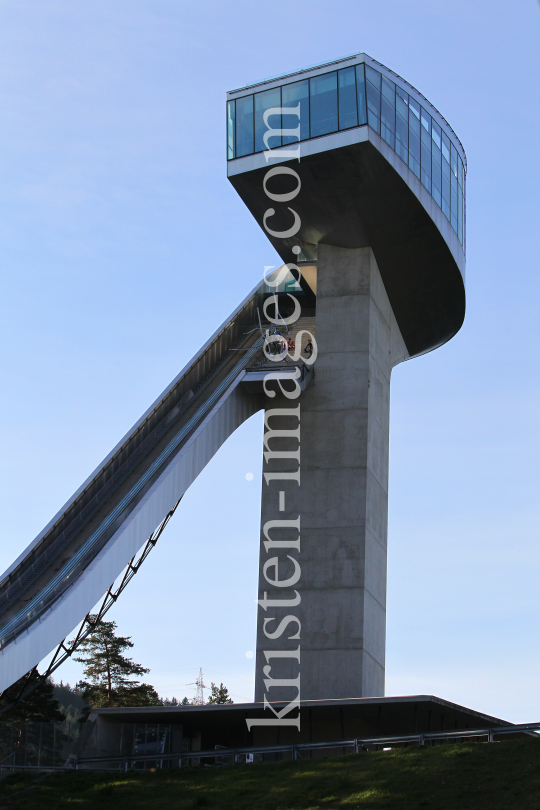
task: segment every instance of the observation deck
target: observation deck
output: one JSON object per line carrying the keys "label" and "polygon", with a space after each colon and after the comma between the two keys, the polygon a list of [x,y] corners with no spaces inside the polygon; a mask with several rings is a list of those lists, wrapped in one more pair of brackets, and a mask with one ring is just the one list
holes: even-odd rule
{"label": "observation deck", "polygon": [[[243,87],[227,93],[227,176],[285,263],[298,261],[293,248],[302,248],[301,259],[316,260],[318,243],[347,248],[372,248],[410,357],[423,353],[445,343],[462,327],[465,311],[465,194],[467,163],[463,146],[447,121],[423,95],[395,73],[363,53]],[[297,188],[297,180],[290,174],[275,174],[262,184],[270,166],[287,166],[300,176],[301,189],[292,202],[284,200]],[[295,227],[294,210],[302,222],[294,234],[282,236]],[[283,203],[274,201],[283,194]]]}

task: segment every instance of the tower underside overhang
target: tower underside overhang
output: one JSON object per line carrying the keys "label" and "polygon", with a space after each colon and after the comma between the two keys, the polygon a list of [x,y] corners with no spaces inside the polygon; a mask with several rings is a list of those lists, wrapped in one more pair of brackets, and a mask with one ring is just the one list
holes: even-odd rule
{"label": "tower underside overhang", "polygon": [[[334,134],[302,143],[300,160],[286,158],[266,161],[264,152],[230,161],[228,167],[229,180],[285,262],[296,262],[293,246],[325,244],[348,248],[372,247],[396,319],[411,357],[437,348],[455,335],[463,323],[465,312],[465,256],[459,240],[433,199],[413,173],[374,131],[366,126],[347,132]],[[301,188],[293,200],[283,203],[272,201],[265,192],[263,182],[269,168],[278,165],[291,167],[301,178]],[[294,191],[298,184],[293,175],[283,173],[268,177],[266,188],[273,196]],[[292,237],[273,236],[267,229],[280,233],[290,230],[294,220],[291,208],[301,219],[300,229]],[[270,207],[276,212],[266,216],[266,229],[263,218]]]}

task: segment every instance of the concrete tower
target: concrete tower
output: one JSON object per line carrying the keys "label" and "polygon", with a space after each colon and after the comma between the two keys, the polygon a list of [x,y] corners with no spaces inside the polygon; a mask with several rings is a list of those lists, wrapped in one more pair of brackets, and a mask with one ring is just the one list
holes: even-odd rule
{"label": "concrete tower", "polygon": [[[303,310],[295,328],[307,323],[317,342],[313,381],[295,402],[280,394],[266,400],[267,427],[263,473],[256,680],[256,701],[292,701],[299,684],[302,700],[384,695],[390,375],[394,365],[442,345],[461,328],[465,311],[464,199],[466,160],[462,145],[446,121],[424,97],[395,74],[364,54],[228,93],[228,177],[285,263],[297,263],[302,271]],[[278,292],[280,314],[290,311],[285,290]]]}

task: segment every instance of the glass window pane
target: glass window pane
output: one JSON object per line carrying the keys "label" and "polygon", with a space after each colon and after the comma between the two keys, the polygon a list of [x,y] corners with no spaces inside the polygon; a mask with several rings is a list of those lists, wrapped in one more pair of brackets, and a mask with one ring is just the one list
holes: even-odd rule
{"label": "glass window pane", "polygon": [[453,229],[457,232],[457,203],[458,191],[457,178],[454,174],[450,165],[450,174],[451,208],[451,218],[450,218]]}
{"label": "glass window pane", "polygon": [[382,76],[381,120],[381,134],[384,140],[394,149],[395,117],[395,84]]}
{"label": "glass window pane", "polygon": [[409,129],[409,166],[416,176],[420,179],[420,141],[417,135]]}
{"label": "glass window pane", "polygon": [[458,154],[458,182],[460,187],[463,188],[463,181],[464,169],[462,161],[460,156]]}
{"label": "glass window pane", "polygon": [[254,136],[253,115],[253,95],[248,96],[236,99],[236,155],[237,157],[253,153]]}
{"label": "glass window pane", "polygon": [[409,98],[409,166],[418,178],[420,177],[420,108],[412,98]]}
{"label": "glass window pane", "polygon": [[431,153],[423,142],[421,145],[421,182],[431,194]]}
{"label": "glass window pane", "polygon": [[447,135],[446,135],[443,130],[442,135],[442,150],[443,156],[450,164],[450,141]]}
{"label": "glass window pane", "polygon": [[451,221],[452,227],[457,234],[457,225],[457,200],[458,196],[457,194],[457,190],[452,187],[451,192]]}
{"label": "glass window pane", "polygon": [[395,104],[395,84],[388,79],[384,76],[382,76],[382,96],[388,100],[393,107]]}
{"label": "glass window pane", "polygon": [[337,131],[338,127],[337,77],[337,71],[319,76],[310,79],[310,103],[311,125],[311,137],[314,137]]}
{"label": "glass window pane", "polygon": [[339,100],[339,128],[344,129],[356,126],[358,125],[357,112],[355,68],[349,67],[338,72]]}
{"label": "glass window pane", "polygon": [[357,92],[358,112],[358,121],[359,125],[363,125],[367,123],[367,114],[366,95],[364,75],[364,64],[356,65]]}
{"label": "glass window pane", "polygon": [[227,159],[233,159],[235,155],[235,101],[233,100],[228,102],[227,117]]}
{"label": "glass window pane", "polygon": [[383,97],[381,101],[381,134],[384,140],[394,149],[395,143],[394,139],[395,121],[395,112],[394,108],[390,106],[386,99]]}
{"label": "glass window pane", "polygon": [[396,114],[396,143],[395,147],[396,151],[405,163],[408,163],[408,125],[407,120],[403,118],[398,111]]}
{"label": "glass window pane", "polygon": [[269,109],[281,107],[281,89],[279,87],[255,94],[255,152],[263,151],[268,148],[275,148],[281,146],[281,134],[268,136],[266,145],[264,142],[264,135],[271,130],[281,130],[281,115],[273,113],[267,116],[267,125],[264,121],[264,115]]}
{"label": "glass window pane", "polygon": [[421,108],[421,139],[424,144],[431,150],[431,117],[427,114],[423,108]]}
{"label": "glass window pane", "polygon": [[462,198],[461,221],[461,229],[462,237],[461,241],[463,246],[465,247],[465,226],[466,228],[465,219],[465,196],[463,193]]}
{"label": "glass window pane", "polygon": [[451,160],[450,162],[452,173],[457,180],[457,161],[458,157],[456,149],[452,142],[451,147]]}
{"label": "glass window pane", "polygon": [[440,150],[441,148],[441,130],[437,123],[432,119],[432,140],[436,147]]}
{"label": "glass window pane", "polygon": [[421,107],[421,181],[431,194],[431,116]]}
{"label": "glass window pane", "polygon": [[396,109],[399,114],[406,120],[408,120],[408,96],[405,100],[403,97],[404,94],[397,87],[396,96]]}
{"label": "glass window pane", "polygon": [[368,65],[365,65],[366,75],[366,79],[374,85],[377,89],[381,90],[381,74],[377,71]]}
{"label": "glass window pane", "polygon": [[[466,191],[464,186],[463,190],[462,201],[462,244],[465,251],[466,247]],[[465,175],[464,177],[464,185],[466,182]]]}
{"label": "glass window pane", "polygon": [[409,109],[417,120],[420,121],[420,105],[411,97],[409,97]]}
{"label": "glass window pane", "polygon": [[366,65],[366,89],[367,95],[368,123],[374,130],[380,134],[380,116],[381,94],[380,90],[381,82],[381,74]]}
{"label": "glass window pane", "polygon": [[421,122],[422,126],[427,132],[431,134],[431,120],[432,122],[431,116],[427,113],[423,107],[421,107]]}
{"label": "glass window pane", "polygon": [[441,167],[440,162],[438,163],[432,155],[432,195],[436,202],[441,208]]}
{"label": "glass window pane", "polygon": [[[282,86],[282,108],[291,107],[297,108],[300,103],[300,118],[295,113],[287,114],[283,113],[282,118],[282,125],[284,129],[296,130],[300,123],[300,140],[304,140],[309,138],[309,79]],[[295,143],[299,138],[295,135],[283,135],[283,144]]]}
{"label": "glass window pane", "polygon": [[442,168],[442,173],[444,177],[446,177],[450,182],[450,178],[451,174],[449,163],[443,155]]}
{"label": "glass window pane", "polygon": [[459,189],[458,194],[458,236],[462,244],[463,242],[463,199],[461,189]]}
{"label": "glass window pane", "polygon": [[399,98],[404,101],[407,105],[408,107],[408,93],[405,91],[398,85],[396,85],[396,93]]}
{"label": "glass window pane", "polygon": [[450,221],[450,209],[449,205],[444,198],[443,196],[442,199],[442,208],[443,212],[448,220]]}
{"label": "glass window pane", "polygon": [[[442,167],[442,176],[448,180],[448,185],[450,182],[450,175],[451,177],[450,167],[448,161],[443,156]],[[450,200],[449,193],[446,199]]]}
{"label": "glass window pane", "polygon": [[434,156],[432,156],[432,191],[438,190],[440,196],[441,190],[441,165],[436,161]]}
{"label": "glass window pane", "polygon": [[450,221],[450,167],[448,162],[443,155],[442,166],[442,210]]}

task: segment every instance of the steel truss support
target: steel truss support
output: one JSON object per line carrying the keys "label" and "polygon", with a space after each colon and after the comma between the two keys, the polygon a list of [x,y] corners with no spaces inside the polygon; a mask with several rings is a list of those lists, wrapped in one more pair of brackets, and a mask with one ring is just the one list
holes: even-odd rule
{"label": "steel truss support", "polygon": [[[175,512],[181,499],[179,499],[157,528],[149,537],[141,553],[133,557],[128,564],[119,586],[114,590],[114,581],[110,586],[96,615],[88,613],[82,622],[73,641],[63,640],[58,646],[45,672],[40,674],[36,665],[24,678],[24,683],[17,697],[0,708],[0,715],[26,699],[33,690],[53,674],[78,648],[81,644],[96,628],[138,571],[159,539],[165,528]],[[0,694],[0,699],[5,693]]]}

